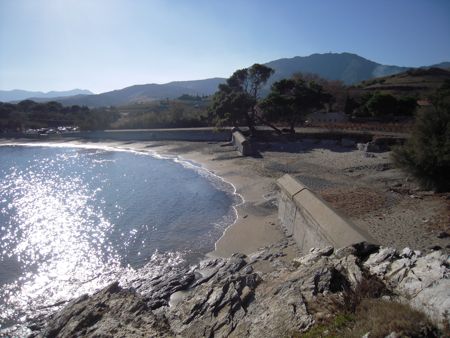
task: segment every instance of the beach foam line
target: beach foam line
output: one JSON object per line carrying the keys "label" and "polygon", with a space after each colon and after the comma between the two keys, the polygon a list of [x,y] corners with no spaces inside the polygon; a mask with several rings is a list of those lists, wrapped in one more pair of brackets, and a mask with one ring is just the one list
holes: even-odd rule
{"label": "beach foam line", "polygon": [[170,160],[181,165],[186,168],[195,171],[203,177],[207,179],[218,189],[226,192],[233,196],[232,211],[232,222],[227,222],[227,215],[224,216],[224,224],[217,224],[220,229],[223,229],[222,234],[219,239],[215,241],[214,250],[217,250],[217,243],[224,237],[226,233],[238,220],[239,216],[237,208],[245,203],[245,199],[242,195],[238,193],[235,185],[207,168],[203,164],[183,158],[181,155],[169,154],[162,154],[152,149],[137,149],[129,146],[133,144],[139,145],[139,142],[122,144],[115,142],[112,146],[104,143],[80,143],[76,141],[55,142],[51,141],[43,142],[17,142],[13,142],[8,142],[0,143],[0,146],[14,146],[41,147],[70,148],[74,148],[98,150],[109,151],[128,152],[140,155],[152,156],[152,157],[163,160]]}

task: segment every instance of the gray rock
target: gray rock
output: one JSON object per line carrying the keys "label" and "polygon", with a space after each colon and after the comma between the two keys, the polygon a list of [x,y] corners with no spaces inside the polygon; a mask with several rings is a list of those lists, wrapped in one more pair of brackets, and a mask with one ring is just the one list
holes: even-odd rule
{"label": "gray rock", "polygon": [[118,286],[117,282],[90,297],[83,296],[72,302],[61,311],[54,315],[43,330],[36,336],[49,338],[56,337],[144,337],[172,337],[173,333],[166,321],[153,313],[142,299],[134,292],[130,290],[124,290]]}
{"label": "gray rock", "polygon": [[357,143],[357,149],[360,151],[366,152],[367,150],[367,144],[365,143]]}
{"label": "gray rock", "polygon": [[[203,261],[196,269],[188,268],[177,271],[166,277],[158,276],[142,283],[143,287],[137,292],[120,288],[117,283],[89,297],[85,296],[73,301],[62,310],[47,319],[44,327],[33,336],[46,337],[135,337],[139,336],[158,337],[258,337],[290,336],[308,330],[314,323],[316,319],[334,315],[325,308],[313,310],[317,301],[351,288],[355,289],[364,278],[377,277],[390,292],[390,298],[399,299],[426,313],[437,323],[442,323],[445,311],[450,311],[449,257],[437,250],[423,257],[419,253],[406,248],[399,253],[394,249],[362,243],[336,250],[330,247],[313,249],[307,254],[288,262],[280,260],[283,243],[263,249],[247,258],[243,255],[234,255],[227,259],[218,258]],[[174,305],[168,307],[168,300],[180,290],[184,290]],[[258,271],[257,266],[271,264],[273,269],[268,272]],[[274,261],[268,262],[267,256]]]}

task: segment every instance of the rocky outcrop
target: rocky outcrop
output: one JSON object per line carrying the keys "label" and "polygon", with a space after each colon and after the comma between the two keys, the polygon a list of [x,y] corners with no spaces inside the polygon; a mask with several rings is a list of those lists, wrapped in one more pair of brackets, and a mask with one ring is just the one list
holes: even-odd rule
{"label": "rocky outcrop", "polygon": [[390,248],[382,248],[371,256],[363,265],[370,273],[380,278],[393,293],[399,296],[413,307],[425,313],[436,322],[440,322],[444,320],[443,316],[445,311],[450,312],[450,275],[449,271],[450,261],[450,257],[440,251],[435,251],[423,256],[419,251],[414,251],[407,248],[400,252]]}
{"label": "rocky outcrop", "polygon": [[148,305],[142,297],[131,290],[124,290],[116,283],[115,283],[90,297],[83,296],[72,302],[53,318],[38,336],[51,338],[55,337],[115,337],[173,337],[171,331],[166,319],[162,316],[152,312]]}
{"label": "rocky outcrop", "polygon": [[339,298],[343,293],[357,289],[363,280],[381,282],[390,298],[409,303],[415,308],[425,311],[433,320],[441,322],[445,311],[450,309],[449,258],[438,251],[426,255],[407,249],[401,251],[362,243],[336,250],[331,247],[315,249],[303,256],[291,255],[295,251],[292,239],[287,239],[277,245],[263,249],[250,256],[234,255],[227,259],[217,258],[204,261],[194,270],[181,271],[167,279],[162,276],[154,278],[145,288],[137,287],[138,292],[122,288],[115,283],[91,296],[85,296],[73,301],[62,310],[49,318],[44,326],[35,328],[34,337],[135,337],[139,336],[154,337],[264,337],[287,336],[293,332],[307,331],[319,317],[327,316],[327,310],[316,305],[329,298]]}

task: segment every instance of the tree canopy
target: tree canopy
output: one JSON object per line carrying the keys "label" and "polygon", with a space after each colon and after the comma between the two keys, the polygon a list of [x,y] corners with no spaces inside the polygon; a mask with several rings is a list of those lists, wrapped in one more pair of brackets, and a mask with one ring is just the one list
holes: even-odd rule
{"label": "tree canopy", "polygon": [[223,84],[219,85],[218,91],[214,94],[209,111],[211,121],[216,125],[223,125],[229,123],[234,126],[238,126],[242,123],[246,124],[249,128],[250,132],[253,134],[256,122],[256,105],[259,99],[262,87],[273,73],[273,69],[263,65],[255,64],[253,66],[235,71],[231,77]]}
{"label": "tree canopy", "polygon": [[390,94],[375,93],[366,103],[368,110],[374,117],[381,117],[389,115],[395,115],[397,108],[397,99]]}
{"label": "tree canopy", "polygon": [[75,105],[71,106],[64,106],[58,102],[51,101],[44,103],[38,103],[31,100],[25,100],[16,104],[8,103],[0,103],[0,129],[11,130],[16,131],[31,128],[54,127],[68,125],[74,125],[78,126],[82,129],[100,129],[108,127],[110,123],[118,118],[118,113],[113,109],[100,109],[90,110],[88,107]]}
{"label": "tree canopy", "polygon": [[332,96],[324,91],[322,86],[314,81],[307,81],[301,77],[297,76],[291,79],[284,79],[274,83],[271,88],[271,92],[261,104],[261,106],[264,111],[264,116],[270,121],[281,122],[288,123],[292,133],[295,133],[295,126],[304,122],[306,116],[314,110],[323,107],[323,104],[331,101]]}

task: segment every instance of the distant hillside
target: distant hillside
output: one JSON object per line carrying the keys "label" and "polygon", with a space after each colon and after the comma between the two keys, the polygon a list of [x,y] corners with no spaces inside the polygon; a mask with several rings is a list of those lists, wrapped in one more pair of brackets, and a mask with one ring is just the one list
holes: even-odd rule
{"label": "distant hillside", "polygon": [[[267,93],[272,83],[283,78],[288,78],[297,72],[314,73],[326,79],[333,80],[339,80],[349,85],[356,84],[366,80],[401,73],[411,69],[406,67],[383,65],[366,59],[355,54],[347,53],[328,53],[324,54],[314,54],[309,56],[288,58],[275,60],[265,64],[274,69],[275,73],[269,80],[263,91]],[[144,103],[159,99],[179,97],[183,94],[196,95],[211,95],[216,91],[219,84],[225,82],[225,78],[209,78],[211,79],[188,81],[179,81],[162,84],[149,84],[137,85],[95,95],[77,95],[69,97],[62,97],[58,94],[51,98],[65,105],[86,105],[90,107],[109,106],[118,106],[139,103]],[[434,66],[445,68],[450,67],[450,62],[444,62]],[[39,101],[45,100],[40,97]]]}
{"label": "distant hillside", "polygon": [[275,81],[289,77],[296,72],[313,73],[330,80],[339,80],[348,85],[358,83],[362,81],[376,77],[384,76],[399,73],[410,69],[405,67],[382,65],[359,56],[355,54],[345,53],[328,53],[324,54],[314,54],[304,57],[296,56],[298,57],[279,59],[265,64],[275,70],[275,74],[270,81]]}
{"label": "distant hillside", "polygon": [[211,79],[188,81],[179,81],[162,84],[151,84],[137,85],[95,95],[80,96],[58,99],[58,101],[65,105],[72,105],[74,104],[92,106],[117,106],[135,103],[145,103],[156,99],[171,98],[175,98],[184,94],[197,95],[212,95],[217,89],[219,84],[224,82],[226,79],[218,78],[211,78]]}
{"label": "distant hillside", "polygon": [[58,98],[77,95],[92,95],[93,93],[88,90],[75,89],[67,91],[55,91],[45,92],[33,91],[19,90],[10,90],[6,91],[4,90],[0,90],[0,102],[19,101],[32,98],[33,99],[45,99],[54,98],[58,97]]}
{"label": "distant hillside", "polygon": [[432,67],[439,68],[450,69],[450,62],[441,62],[441,63],[430,66]]}
{"label": "distant hillside", "polygon": [[432,67],[430,68],[423,68],[411,69],[402,73],[364,81],[355,87],[368,91],[379,91],[394,94],[424,97],[433,92],[443,84],[445,80],[450,80],[450,70]]}

